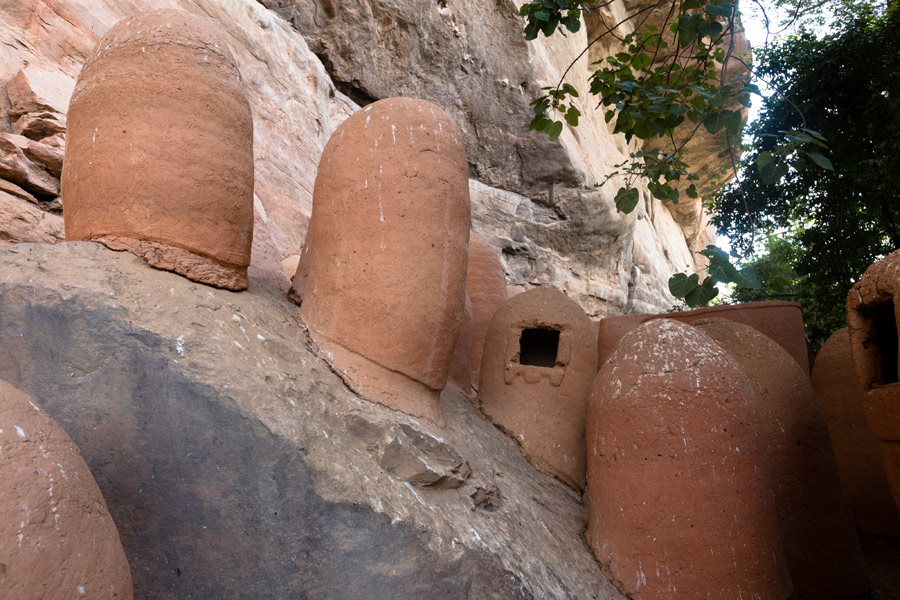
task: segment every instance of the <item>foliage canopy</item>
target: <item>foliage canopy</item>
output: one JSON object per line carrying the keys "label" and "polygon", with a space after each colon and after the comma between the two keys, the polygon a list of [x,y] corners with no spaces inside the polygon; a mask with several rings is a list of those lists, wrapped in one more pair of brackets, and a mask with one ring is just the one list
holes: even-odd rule
{"label": "foliage canopy", "polygon": [[[748,148],[742,159],[742,178],[728,186],[715,202],[715,223],[741,253],[749,254],[758,243],[757,231],[779,232],[781,240],[767,243],[768,258],[759,259],[758,268],[779,259],[791,266],[797,277],[790,287],[773,282],[758,293],[741,291],[734,296],[739,300],[784,299],[788,293],[804,304],[808,333],[815,346],[821,344],[831,332],[845,325],[844,309],[847,292],[870,264],[900,246],[900,75],[900,11],[880,15],[857,5],[854,16],[829,35],[820,38],[804,31],[775,45],[757,59],[756,72],[771,85],[773,94],[764,101],[759,119],[747,129]],[[775,145],[783,131],[811,128],[828,139],[835,170],[807,169],[811,156],[796,152],[779,153]],[[761,162],[783,175],[774,181]]]}

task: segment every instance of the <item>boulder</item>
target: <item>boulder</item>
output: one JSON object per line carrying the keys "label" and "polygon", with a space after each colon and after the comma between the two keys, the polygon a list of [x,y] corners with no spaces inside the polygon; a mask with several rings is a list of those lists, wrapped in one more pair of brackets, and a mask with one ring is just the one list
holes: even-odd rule
{"label": "boulder", "polygon": [[[241,294],[213,288],[150,267],[129,253],[116,253],[92,242],[51,245],[17,244],[0,251],[0,376],[32,396],[81,448],[117,524],[134,576],[135,598],[369,598],[625,600],[599,570],[581,536],[587,515],[579,497],[563,484],[534,470],[522,457],[515,443],[482,418],[468,400],[451,388],[441,397],[446,426],[443,430],[354,396],[323,360],[312,353],[295,308],[277,289],[256,280]],[[383,455],[398,435],[415,446],[405,459],[387,462]]]}
{"label": "boulder", "polygon": [[58,196],[60,192],[59,180],[41,166],[26,155],[23,149],[16,143],[27,138],[21,136],[2,133],[0,137],[0,178],[5,179],[14,183],[33,194],[45,197],[51,197]]}
{"label": "boulder", "polygon": [[36,243],[55,243],[64,241],[64,226],[62,217],[42,210],[36,206],[4,191],[5,186],[0,183],[0,247],[10,244],[23,242]]}
{"label": "boulder", "polygon": [[12,124],[12,133],[23,136],[36,141],[40,141],[46,138],[66,134],[66,117],[58,112],[46,112],[30,113],[21,117]]}
{"label": "boulder", "polygon": [[42,167],[57,179],[61,176],[64,156],[64,140],[58,137],[45,138],[48,141],[35,141],[25,137],[7,133],[0,133],[0,137],[4,138],[19,147],[27,157]]}
{"label": "boulder", "polygon": [[3,483],[3,493],[0,497],[0,586],[4,597],[25,600],[86,597],[131,600],[133,596],[131,573],[116,527],[101,493],[77,447],[56,422],[27,395],[0,379],[0,479]]}
{"label": "boulder", "polygon": [[9,115],[16,119],[28,113],[41,112],[47,111],[65,114],[75,85],[75,80],[66,74],[39,64],[29,64],[20,70],[5,86],[10,103]]}

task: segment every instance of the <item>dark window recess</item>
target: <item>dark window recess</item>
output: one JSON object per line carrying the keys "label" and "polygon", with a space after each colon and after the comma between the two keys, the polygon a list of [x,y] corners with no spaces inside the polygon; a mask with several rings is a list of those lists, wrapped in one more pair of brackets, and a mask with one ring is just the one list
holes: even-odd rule
{"label": "dark window recess", "polygon": [[535,328],[523,329],[520,339],[520,347],[519,364],[545,367],[554,367],[556,363],[560,332],[553,329]]}
{"label": "dark window recess", "polygon": [[889,384],[898,382],[898,332],[895,317],[893,300],[868,310],[866,316],[871,324],[874,341],[880,356],[882,379],[876,383]]}

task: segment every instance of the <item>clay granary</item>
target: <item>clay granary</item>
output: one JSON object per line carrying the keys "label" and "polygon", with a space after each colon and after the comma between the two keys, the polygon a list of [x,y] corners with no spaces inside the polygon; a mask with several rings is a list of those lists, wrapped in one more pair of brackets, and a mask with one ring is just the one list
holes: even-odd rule
{"label": "clay granary", "polygon": [[777,519],[792,580],[798,597],[822,600],[843,600],[862,596],[870,589],[852,515],[847,505],[826,423],[815,399],[809,376],[784,348],[749,325],[722,318],[705,318],[693,321],[692,325],[713,340],[734,358],[751,382],[757,401],[759,434],[765,450],[766,467],[775,497]]}
{"label": "clay granary", "polygon": [[832,334],[817,354],[812,368],[811,379],[817,401],[826,419],[845,494],[855,516],[857,529],[863,533],[885,536],[900,536],[900,515],[891,495],[890,487],[886,478],[878,443],[867,423],[852,364],[848,331],[846,327]]}
{"label": "clay granary", "polygon": [[129,600],[133,598],[132,575],[118,532],[100,490],[79,450],[61,427],[25,393],[0,379],[0,479],[3,483],[0,506],[0,596],[11,599],[34,600],[46,598],[108,598],[112,600]]}
{"label": "clay granary", "polygon": [[589,524],[586,537],[595,555],[630,598],[759,598],[787,600],[793,591],[777,524],[776,509],[768,474],[764,441],[759,432],[760,417],[753,388],[738,362],[701,330],[671,319],[655,319],[627,332],[598,374],[591,392],[587,415],[587,437]]}
{"label": "clay granary", "polygon": [[524,453],[537,468],[562,480],[578,489],[583,489],[585,478],[584,424],[586,399],[596,371],[596,329],[579,305],[559,291],[549,288],[535,288],[511,298],[496,312],[486,333],[478,393],[479,403],[485,414],[520,444]]}
{"label": "clay granary", "polygon": [[898,322],[900,318],[900,249],[870,266],[858,283],[854,285],[847,297],[847,317],[851,356],[864,411],[870,428],[879,444],[888,480],[891,486],[895,503],[900,508],[900,379],[898,375]]}
{"label": "clay granary", "polygon": [[772,301],[764,301],[733,305],[713,306],[690,310],[660,314],[630,314],[600,319],[598,340],[599,366],[601,367],[624,334],[640,324],[652,319],[665,318],[675,319],[688,324],[707,318],[723,318],[751,326],[780,345],[789,353],[805,372],[809,373],[809,362],[800,304],[794,302]]}
{"label": "clay granary", "polygon": [[292,288],[292,298],[301,302],[300,314],[321,354],[354,390],[366,399],[442,424],[439,396],[446,383],[465,308],[465,278],[470,221],[467,162],[462,135],[450,117],[439,107],[419,99],[393,98],[372,103],[343,122],[332,135],[324,149],[317,174],[309,230]]}
{"label": "clay granary", "polygon": [[66,240],[98,241],[113,249],[130,251],[157,268],[174,271],[196,281],[233,290],[246,289],[253,232],[253,198],[254,180],[252,116],[235,60],[211,21],[177,10],[144,11],[118,23],[101,39],[81,71],[69,106],[67,143],[62,185]]}

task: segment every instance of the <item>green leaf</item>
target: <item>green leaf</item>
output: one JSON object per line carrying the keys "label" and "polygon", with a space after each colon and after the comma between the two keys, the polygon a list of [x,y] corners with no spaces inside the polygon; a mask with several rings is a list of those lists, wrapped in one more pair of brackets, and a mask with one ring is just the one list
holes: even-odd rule
{"label": "green leaf", "polygon": [[533,13],[533,17],[538,20],[545,22],[550,20],[550,12],[546,10],[540,10]]}
{"label": "green leaf", "polygon": [[726,115],[722,112],[709,112],[703,120],[703,125],[710,134],[715,134],[725,126],[726,122]]}
{"label": "green leaf", "polygon": [[717,36],[724,30],[724,26],[717,21],[706,21],[699,24],[696,31],[703,37],[710,37],[712,38]]}
{"label": "green leaf", "polygon": [[550,140],[554,140],[558,138],[561,133],[563,129],[563,125],[561,121],[553,121],[544,131],[546,132]]}
{"label": "green leaf", "polygon": [[788,165],[781,159],[776,159],[774,155],[768,151],[764,151],[758,155],[756,163],[759,171],[760,179],[765,185],[772,185],[784,177],[788,172]]}
{"label": "green leaf", "polygon": [[726,264],[730,265],[730,260],[728,254],[723,250],[714,245],[709,244],[705,249],[698,252],[700,254],[710,260],[711,264],[720,264],[718,265]]}
{"label": "green leaf", "polygon": [[705,9],[708,14],[715,17],[730,17],[733,9],[733,4],[729,2],[724,2],[720,4],[708,4]]}
{"label": "green leaf", "polygon": [[609,123],[615,114],[615,110],[614,109],[611,109],[607,110],[604,116],[605,122]]}
{"label": "green leaf", "polygon": [[679,46],[686,47],[697,37],[698,27],[700,23],[701,15],[697,13],[690,13],[682,16],[678,22],[678,36]]}
{"label": "green leaf", "polygon": [[695,288],[684,297],[685,302],[690,307],[705,306],[714,298],[718,295],[719,290],[715,285],[716,283],[712,277],[707,277],[704,281],[702,285]]}
{"label": "green leaf", "polygon": [[726,130],[733,143],[734,142],[738,141],[743,128],[743,120],[740,111],[732,111],[730,115],[727,116],[726,121]]}
{"label": "green leaf", "polygon": [[639,198],[639,191],[635,188],[626,188],[624,187],[619,189],[614,199],[616,207],[620,212],[627,214],[632,212],[637,205]]}
{"label": "green leaf", "polygon": [[805,154],[814,162],[820,167],[824,169],[833,171],[834,169],[832,162],[826,157],[820,153],[815,151],[806,151]]}
{"label": "green leaf", "polygon": [[825,142],[827,142],[827,139],[820,133],[811,129],[803,128],[802,130],[818,140]]}
{"label": "green leaf", "polygon": [[632,66],[635,70],[639,71],[643,70],[651,64],[651,59],[649,55],[642,52],[637,54],[632,62]]}
{"label": "green leaf", "polygon": [[569,108],[565,114],[565,119],[568,124],[573,127],[577,127],[579,118],[581,116],[581,112],[573,105],[569,107]]}
{"label": "green leaf", "polygon": [[562,86],[562,90],[572,96],[577,98],[579,95],[578,91],[569,83],[564,83]]}
{"label": "green leaf", "polygon": [[575,33],[579,31],[581,23],[580,19],[576,16],[571,16],[563,20],[566,27],[570,32]]}
{"label": "green leaf", "polygon": [[683,299],[687,295],[699,286],[699,276],[693,273],[690,277],[683,273],[677,273],[670,277],[668,284],[669,291],[674,297]]}
{"label": "green leaf", "polygon": [[536,115],[532,120],[529,127],[529,131],[543,131],[547,126],[550,121],[541,115]]}

